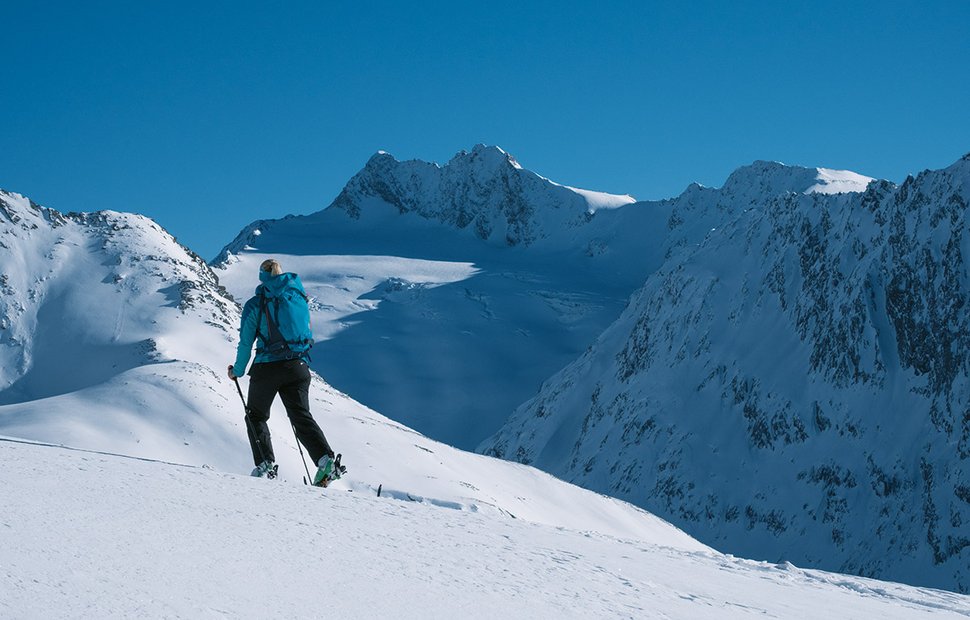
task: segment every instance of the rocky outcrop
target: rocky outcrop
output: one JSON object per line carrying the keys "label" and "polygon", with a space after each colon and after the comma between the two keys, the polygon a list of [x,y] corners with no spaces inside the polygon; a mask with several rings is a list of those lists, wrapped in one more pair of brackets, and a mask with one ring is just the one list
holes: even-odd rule
{"label": "rocky outcrop", "polygon": [[[765,199],[747,193],[752,183],[733,177],[722,190],[690,189],[717,194],[713,210],[673,209],[670,252],[624,313],[583,357],[549,380],[482,449],[488,453],[533,464],[579,484],[632,501],[671,520],[711,546],[742,555],[966,591],[970,590],[970,504],[967,491],[970,486],[970,326],[967,313],[970,162],[967,157],[945,170],[925,172],[898,185],[874,181],[863,194],[784,193]],[[676,230],[702,218],[713,227],[700,243],[676,242]],[[758,184],[773,185],[776,168],[755,165],[771,177]],[[741,176],[759,178],[756,169]]]}
{"label": "rocky outcrop", "polygon": [[344,211],[350,218],[359,218],[367,198],[376,198],[396,208],[401,214],[412,213],[472,232],[476,237],[512,246],[529,245],[563,228],[580,224],[588,219],[590,204],[582,195],[522,168],[513,157],[497,147],[478,145],[470,152],[462,151],[444,166],[420,161],[398,161],[384,151],[374,155],[360,172],[354,176],[334,201],[332,207]]}

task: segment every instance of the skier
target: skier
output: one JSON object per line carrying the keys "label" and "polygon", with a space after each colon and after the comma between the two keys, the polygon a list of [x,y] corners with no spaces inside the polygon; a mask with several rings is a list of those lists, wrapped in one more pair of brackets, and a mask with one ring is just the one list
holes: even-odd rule
{"label": "skier", "polygon": [[267,423],[274,398],[279,394],[298,439],[305,446],[318,468],[312,484],[323,487],[340,476],[339,460],[335,466],[335,454],[309,410],[310,373],[307,362],[312,344],[307,298],[299,276],[294,273],[283,273],[280,263],[271,259],[260,264],[259,279],[261,283],[243,308],[240,330],[240,337],[235,364],[228,367],[228,378],[235,380],[244,374],[250,358],[254,341],[258,340],[254,362],[249,371],[250,379],[246,422],[255,464],[252,476],[274,478],[277,468]]}

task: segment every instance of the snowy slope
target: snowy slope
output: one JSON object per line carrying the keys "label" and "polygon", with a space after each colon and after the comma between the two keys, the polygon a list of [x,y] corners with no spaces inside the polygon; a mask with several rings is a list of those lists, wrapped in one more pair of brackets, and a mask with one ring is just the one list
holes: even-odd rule
{"label": "snowy slope", "polygon": [[[628,205],[633,198],[564,188],[522,168],[500,148],[479,146],[442,166],[418,161],[399,162],[386,152],[374,155],[328,208],[312,215],[254,222],[225,249],[214,267],[223,283],[240,302],[252,295],[257,265],[269,255],[280,259],[285,269],[298,272],[316,303],[313,320],[317,337],[312,366],[336,387],[394,419],[449,444],[469,449],[497,430],[516,406],[536,391],[541,381],[576,357],[618,314],[647,271],[659,264],[663,249],[649,239],[662,234],[670,211],[662,205]],[[636,220],[637,235],[614,247],[612,240],[628,228],[617,216],[628,209],[627,223]]]}
{"label": "snowy slope", "polygon": [[849,171],[818,168],[817,183],[809,188],[805,193],[817,193],[832,194],[854,192],[863,192],[874,179],[860,174]]}
{"label": "snowy slope", "polygon": [[379,152],[354,176],[329,208],[312,215],[254,222],[224,249],[214,267],[224,285],[241,301],[253,293],[256,266],[269,255],[281,259],[285,269],[297,271],[317,301],[313,321],[318,339],[312,366],[336,387],[394,419],[446,443],[470,449],[498,430],[515,408],[535,393],[542,381],[579,356],[622,311],[630,296],[671,252],[700,241],[727,214],[784,192],[811,192],[831,178],[869,179],[852,173],[759,162],[738,170],[719,191],[694,185],[681,196],[669,201],[634,203],[632,197],[577,189],[557,184],[523,168],[501,148],[478,146],[443,166],[419,161],[396,161],[390,154]]}
{"label": "snowy slope", "polygon": [[[201,450],[213,450],[217,456],[236,441],[238,418],[229,415],[230,394],[219,394],[218,360],[232,344],[237,309],[206,264],[148,218],[122,213],[65,214],[37,206],[21,195],[0,192],[0,403],[0,429],[8,434],[89,446],[107,446],[148,456],[195,461]],[[239,468],[245,460],[218,460],[218,465]]]}
{"label": "snowy slope", "polygon": [[[152,221],[126,213],[64,214],[37,206],[17,194],[1,193],[0,198],[0,279],[3,283],[0,348],[4,357],[0,406],[0,434],[244,473],[252,468],[239,397],[224,371],[234,356],[239,309],[218,284],[209,268]],[[521,519],[622,535],[651,536],[664,531],[673,543],[699,548],[699,544],[663,522],[627,504],[565,484],[531,468],[465,452],[430,440],[340,394],[317,377],[311,386],[311,408],[351,473],[341,488],[383,487],[385,494],[468,510],[512,514]],[[270,423],[282,476],[291,484],[301,484],[304,469],[284,412],[277,402]]]}
{"label": "snowy slope", "polygon": [[196,469],[0,440],[0,484],[10,499],[0,507],[0,618],[165,617],[522,618],[856,618],[964,618],[970,616],[970,596],[737,559],[714,552],[670,545],[662,538],[615,537],[582,530],[536,525],[495,513],[461,511],[356,492],[311,489]]}
{"label": "snowy slope", "polygon": [[488,452],[534,465],[592,489],[629,500],[671,520],[706,543],[731,553],[966,591],[970,588],[970,415],[970,325],[968,321],[970,234],[970,155],[944,170],[923,173],[899,186],[875,181],[863,194],[787,193],[768,200],[748,199],[752,187],[774,185],[792,172],[764,161],[736,172],[722,190],[739,209],[725,210],[719,223],[711,210],[674,209],[673,223],[689,225],[706,213],[712,228],[700,244],[681,243],[637,294],[626,311],[581,358],[547,381],[535,398],[523,405],[499,434],[481,446]]}

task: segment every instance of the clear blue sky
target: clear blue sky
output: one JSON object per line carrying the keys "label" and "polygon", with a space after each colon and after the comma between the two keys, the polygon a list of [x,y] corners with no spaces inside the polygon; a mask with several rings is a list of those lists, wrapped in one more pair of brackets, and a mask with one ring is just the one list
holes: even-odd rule
{"label": "clear blue sky", "polygon": [[692,181],[718,187],[735,167],[761,159],[848,169],[896,181],[925,168],[945,167],[970,150],[970,1],[937,2],[454,2],[35,2],[0,0],[0,186],[62,211],[123,210],[148,214],[208,260],[251,220],[325,208],[374,151],[384,148],[400,159],[418,158],[442,163],[478,142],[502,146],[528,168],[566,184],[651,199],[677,195]]}

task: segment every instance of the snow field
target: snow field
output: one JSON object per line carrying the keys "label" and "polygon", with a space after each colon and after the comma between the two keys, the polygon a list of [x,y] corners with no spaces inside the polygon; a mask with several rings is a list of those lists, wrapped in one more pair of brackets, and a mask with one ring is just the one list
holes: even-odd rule
{"label": "snow field", "polygon": [[637,540],[534,524],[496,514],[469,512],[334,489],[323,490],[157,462],[0,440],[0,482],[8,499],[0,509],[0,618],[150,617],[187,618],[314,617],[387,618],[746,618],[953,618],[970,616],[969,596],[736,559],[710,551],[690,551]]}

